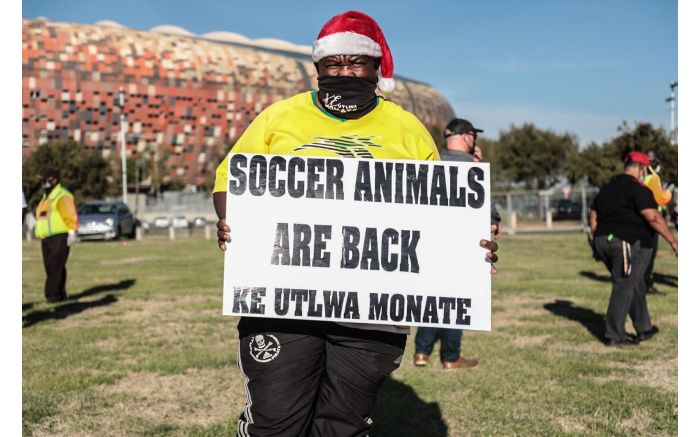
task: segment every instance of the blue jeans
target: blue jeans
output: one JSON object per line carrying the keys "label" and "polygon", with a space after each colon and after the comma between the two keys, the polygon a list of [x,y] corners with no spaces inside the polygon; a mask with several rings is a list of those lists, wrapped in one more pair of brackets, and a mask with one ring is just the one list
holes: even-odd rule
{"label": "blue jeans", "polygon": [[440,357],[442,362],[450,362],[459,360],[461,344],[462,330],[453,329],[422,327],[418,327],[415,339],[415,352],[429,355],[431,354],[435,343],[439,338],[441,343],[440,350]]}

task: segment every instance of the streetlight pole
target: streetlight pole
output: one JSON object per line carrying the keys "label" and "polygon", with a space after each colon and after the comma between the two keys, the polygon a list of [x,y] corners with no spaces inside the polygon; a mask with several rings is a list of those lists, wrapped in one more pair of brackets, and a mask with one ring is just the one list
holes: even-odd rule
{"label": "streetlight pole", "polygon": [[126,156],[126,126],[127,122],[124,108],[125,100],[125,94],[122,86],[119,91],[120,123],[120,131],[121,153],[122,179],[122,188],[123,202],[127,204],[127,179]]}
{"label": "streetlight pole", "polygon": [[677,134],[675,124],[675,101],[676,103],[675,90],[678,85],[678,81],[673,81],[670,85],[671,91],[671,95],[665,100],[670,103],[670,130],[671,138],[673,143],[677,143]]}

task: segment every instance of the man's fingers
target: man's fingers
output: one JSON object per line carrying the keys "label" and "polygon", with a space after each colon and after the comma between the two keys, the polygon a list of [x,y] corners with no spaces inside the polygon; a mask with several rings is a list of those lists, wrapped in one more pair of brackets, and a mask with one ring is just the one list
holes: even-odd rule
{"label": "man's fingers", "polygon": [[217,228],[219,231],[230,232],[230,228],[229,227],[226,223],[225,219],[221,219],[216,223]]}
{"label": "man's fingers", "polygon": [[496,266],[492,264],[491,263],[491,268],[490,273],[493,275],[495,275],[497,272]]}
{"label": "man's fingers", "polygon": [[226,243],[231,241],[229,233],[230,232],[230,228],[226,223],[225,219],[221,219],[216,223],[217,231],[218,245],[221,251],[226,251]]}
{"label": "man's fingers", "polygon": [[498,245],[495,241],[491,240],[481,240],[480,245],[485,248],[489,250],[489,252],[496,252],[498,249]]}
{"label": "man's fingers", "polygon": [[498,260],[499,259],[497,254],[492,252],[490,252],[486,254],[486,261],[492,263],[492,264],[497,262]]}

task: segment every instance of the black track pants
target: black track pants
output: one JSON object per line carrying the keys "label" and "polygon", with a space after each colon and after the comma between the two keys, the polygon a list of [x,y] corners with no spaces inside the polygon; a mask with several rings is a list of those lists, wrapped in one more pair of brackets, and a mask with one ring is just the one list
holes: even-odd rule
{"label": "black track pants", "polygon": [[624,242],[616,237],[609,241],[606,236],[597,236],[594,240],[596,251],[607,267],[611,274],[613,284],[606,317],[606,327],[605,338],[613,340],[622,340],[626,339],[625,324],[627,315],[630,315],[637,335],[652,328],[646,300],[646,290],[644,276],[651,253],[651,248],[641,248],[639,241],[629,245],[629,261],[631,265],[631,270],[628,275],[624,271],[625,263],[622,246]]}
{"label": "black track pants", "polygon": [[246,403],[238,424],[238,436],[366,436],[372,428],[371,410],[376,400],[379,387],[386,377],[399,366],[406,342],[406,335],[373,330],[355,329],[333,323],[260,318],[242,318],[239,323],[239,364],[245,376],[246,388]]}
{"label": "black track pants", "polygon": [[56,302],[67,298],[66,287],[65,289],[67,274],[65,266],[68,258],[70,249],[67,243],[67,234],[58,234],[41,240],[42,253],[44,266],[46,274],[46,278],[44,290],[45,297],[48,302]]}

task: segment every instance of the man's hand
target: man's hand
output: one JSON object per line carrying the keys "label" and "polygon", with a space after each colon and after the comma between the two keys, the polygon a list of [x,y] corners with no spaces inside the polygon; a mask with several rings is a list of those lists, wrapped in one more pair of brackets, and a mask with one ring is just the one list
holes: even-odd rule
{"label": "man's hand", "polygon": [[225,219],[220,219],[217,223],[217,232],[218,244],[221,251],[226,251],[226,243],[231,241],[229,233],[231,228],[226,224]]}
{"label": "man's hand", "polygon": [[[487,252],[485,260],[491,264],[491,275],[496,274],[497,271],[494,265],[498,260],[498,256],[496,253],[498,249],[498,244],[493,240],[490,241],[486,240],[481,240],[480,243],[481,247],[483,247],[489,250],[489,252]],[[495,234],[498,230],[498,225],[491,225],[491,232]]]}
{"label": "man's hand", "polygon": [[678,257],[678,240],[676,239],[674,239],[670,244],[673,250],[676,257]]}
{"label": "man's hand", "polygon": [[483,158],[482,151],[478,146],[475,146],[473,150],[473,161],[479,163],[477,162],[481,162]]}
{"label": "man's hand", "polygon": [[[501,228],[500,224],[498,224],[494,225],[492,225],[492,231],[494,240],[499,240],[501,236]],[[496,229],[495,231],[493,231],[493,228],[495,225]]]}
{"label": "man's hand", "polygon": [[75,231],[72,230],[68,232],[67,241],[67,243],[68,247],[77,242],[77,235]]}

